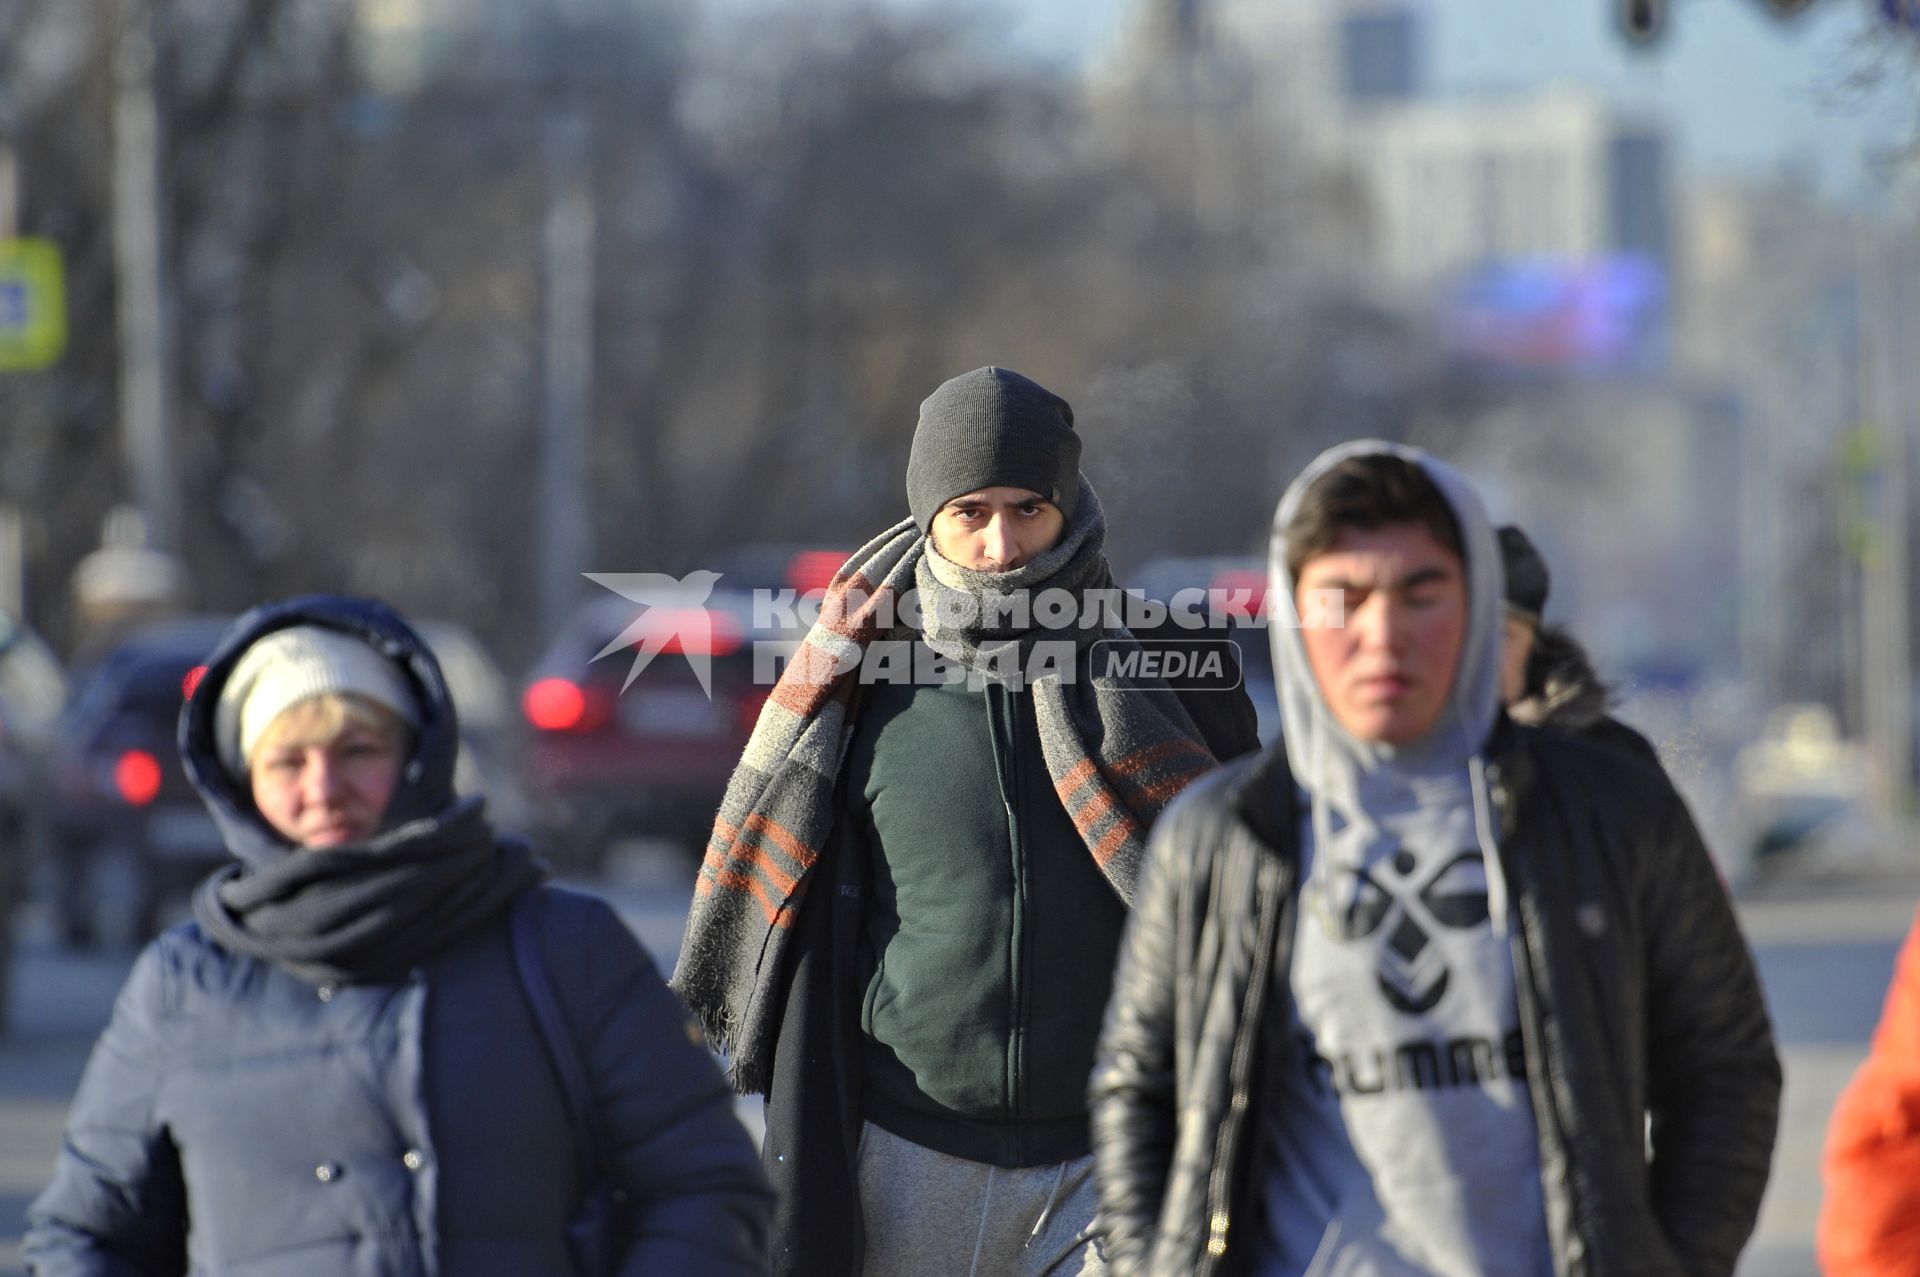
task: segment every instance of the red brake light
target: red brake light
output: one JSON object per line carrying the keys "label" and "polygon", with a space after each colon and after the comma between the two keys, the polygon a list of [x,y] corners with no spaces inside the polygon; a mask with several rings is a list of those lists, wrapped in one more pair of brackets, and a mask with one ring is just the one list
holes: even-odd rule
{"label": "red brake light", "polygon": [[523,710],[529,722],[542,731],[567,731],[579,728],[586,716],[586,697],[583,688],[566,679],[554,677],[535,681],[523,695]]}
{"label": "red brake light", "polygon": [[834,575],[841,567],[847,556],[840,552],[824,550],[799,552],[790,559],[787,571],[787,583],[799,594],[804,595],[817,590],[824,591],[830,584]]}
{"label": "red brake light", "polygon": [[121,754],[114,764],[114,783],[123,799],[132,806],[145,806],[157,798],[162,782],[161,764],[154,755],[144,750],[132,749]]}
{"label": "red brake light", "polygon": [[182,679],[182,689],[183,699],[190,700],[206,674],[208,666],[204,664],[199,664],[188,670]]}
{"label": "red brake light", "polygon": [[1227,595],[1229,599],[1236,593],[1245,592],[1248,597],[1247,603],[1249,611],[1256,616],[1264,614],[1266,610],[1269,577],[1261,571],[1244,569],[1233,569],[1217,573],[1210,588],[1214,591]]}

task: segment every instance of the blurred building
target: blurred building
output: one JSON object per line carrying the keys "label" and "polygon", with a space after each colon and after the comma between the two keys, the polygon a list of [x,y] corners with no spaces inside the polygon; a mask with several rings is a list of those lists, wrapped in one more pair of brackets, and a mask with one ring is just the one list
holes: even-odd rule
{"label": "blurred building", "polygon": [[1324,150],[1344,144],[1344,132],[1354,117],[1374,109],[1413,102],[1426,94],[1425,25],[1421,12],[1405,0],[1214,0],[1206,35],[1213,43],[1262,69],[1261,109],[1277,131]]}
{"label": "blurred building", "polygon": [[1910,663],[1904,622],[1886,608],[1910,614],[1914,601],[1903,563],[1912,530],[1894,534],[1889,525],[1904,525],[1912,487],[1920,380],[1913,365],[1912,317],[1920,311],[1920,257],[1911,226],[1836,207],[1794,174],[1765,180],[1702,182],[1689,187],[1682,207],[1681,306],[1675,333],[1679,370],[1692,379],[1726,386],[1739,395],[1746,416],[1752,496],[1742,518],[1749,601],[1742,645],[1747,667],[1777,701],[1819,701],[1840,708],[1845,731],[1873,733],[1877,702],[1902,692],[1876,688],[1874,670],[1905,670]]}
{"label": "blurred building", "polygon": [[1744,428],[1737,399],[1714,391],[1682,387],[1660,378],[1603,377],[1516,382],[1446,450],[1471,471],[1498,517],[1519,522],[1538,540],[1554,574],[1549,619],[1567,624],[1590,646],[1608,678],[1625,680],[1623,691],[1689,690],[1732,666],[1738,647],[1741,605]]}
{"label": "blurred building", "polygon": [[1106,79],[1149,91],[1164,113],[1171,99],[1199,116],[1183,129],[1188,146],[1205,146],[1210,111],[1215,128],[1256,126],[1279,157],[1307,155],[1318,168],[1342,170],[1356,186],[1364,212],[1348,262],[1359,274],[1415,298],[1493,263],[1550,260],[1577,264],[1628,256],[1664,273],[1671,256],[1669,142],[1663,124],[1624,113],[1596,93],[1568,85],[1501,95],[1439,96],[1430,90],[1426,58],[1427,23],[1445,18],[1405,0],[1147,0]]}
{"label": "blurred building", "polygon": [[1670,258],[1666,137],[1659,125],[1625,118],[1597,95],[1569,86],[1521,96],[1425,100],[1370,110],[1350,122],[1342,140],[1372,200],[1376,268],[1397,282],[1418,287],[1434,284],[1497,260],[1556,258],[1580,261],[1629,254],[1660,265]]}

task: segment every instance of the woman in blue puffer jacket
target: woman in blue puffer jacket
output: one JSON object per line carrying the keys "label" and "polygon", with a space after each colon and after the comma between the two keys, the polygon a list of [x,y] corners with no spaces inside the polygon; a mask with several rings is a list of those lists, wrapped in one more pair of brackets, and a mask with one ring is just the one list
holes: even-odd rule
{"label": "woman in blue puffer jacket", "polygon": [[[769,1190],[719,1071],[638,943],[603,901],[544,884],[545,870],[524,844],[492,833],[478,798],[455,798],[456,717],[435,658],[401,617],[374,601],[317,596],[255,610],[229,630],[181,717],[182,756],[237,861],[208,880],[195,896],[195,920],[165,933],[140,955],[76,1093],[54,1179],[31,1209],[24,1251],[32,1274],[228,1274],[245,1277],[553,1277],[577,1271],[567,1236],[595,1185],[613,1188],[624,1275],[764,1273]],[[570,1090],[517,962],[534,954],[586,1082]],[[573,1120],[569,1094],[589,1099],[588,1121]]]}

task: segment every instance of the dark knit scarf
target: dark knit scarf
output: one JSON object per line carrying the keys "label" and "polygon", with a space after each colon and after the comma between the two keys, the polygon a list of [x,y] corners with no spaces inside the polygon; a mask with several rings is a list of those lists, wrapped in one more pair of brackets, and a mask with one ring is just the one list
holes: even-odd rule
{"label": "dark knit scarf", "polygon": [[543,879],[546,872],[525,842],[496,838],[484,817],[481,798],[459,799],[439,815],[401,825],[357,846],[293,850],[267,869],[230,864],[203,883],[194,897],[194,915],[211,938],[232,951],[277,963],[302,980],[316,984],[374,981],[398,975],[495,916],[514,898]]}
{"label": "dark knit scarf", "polygon": [[[1060,544],[1009,574],[968,571],[939,556],[909,519],[858,550],[830,583],[816,623],[770,693],[724,798],[700,872],[674,986],[731,1057],[735,1084],[744,1091],[766,1090],[786,945],[833,822],[834,785],[853,727],[861,660],[874,642],[915,637],[901,621],[901,596],[918,587],[922,639],[937,652],[984,676],[1028,669],[1035,643],[1066,643],[1076,652],[1096,641],[1132,646],[1134,638],[1113,619],[1092,628],[1043,629],[1040,594],[1057,587],[1082,605],[1087,591],[1110,588],[1101,507],[1084,478],[1074,518]],[[1108,883],[1129,904],[1144,856],[1147,830],[1164,805],[1215,763],[1183,706],[1164,684],[1090,677],[1086,663],[1075,661],[1071,677],[1048,674],[1030,683],[1045,764],[1061,801]],[[1029,628],[1013,629],[994,597],[1029,591],[1035,619]]]}

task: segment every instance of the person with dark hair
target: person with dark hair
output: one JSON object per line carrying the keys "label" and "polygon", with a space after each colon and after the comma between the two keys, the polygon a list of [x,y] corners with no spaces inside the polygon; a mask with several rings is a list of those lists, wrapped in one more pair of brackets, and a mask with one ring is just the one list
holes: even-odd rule
{"label": "person with dark hair", "polygon": [[1193,785],[1159,820],[1125,936],[1091,1086],[1101,1228],[1116,1275],[1297,1277],[1327,1273],[1428,1277],[1729,1276],[1757,1218],[1778,1122],[1781,1068],[1751,956],[1686,807],[1660,774],[1582,738],[1513,724],[1500,711],[1501,559],[1494,530],[1467,481],[1418,449],[1365,440],[1325,452],[1290,485],[1275,515],[1270,599],[1292,601],[1298,623],[1271,626],[1284,740]]}
{"label": "person with dark hair", "polygon": [[441,1272],[463,1276],[764,1273],[769,1190],[719,1070],[641,946],[604,901],[545,884],[546,870],[526,844],[491,830],[479,796],[455,796],[456,712],[435,657],[401,616],[374,600],[315,595],[254,610],[229,628],[181,713],[182,758],[236,860],[197,891],[193,920],[162,934],[138,958],[76,1093],[52,1182],[30,1208],[23,1255],[34,1277],[239,1273],[263,1277]]}
{"label": "person with dark hair", "polygon": [[1546,563],[1527,534],[1515,524],[1498,528],[1506,582],[1501,669],[1502,698],[1508,714],[1517,722],[1579,733],[1660,766],[1659,753],[1644,735],[1610,715],[1612,691],[1600,678],[1585,650],[1564,628],[1545,624],[1543,616],[1552,581]]}
{"label": "person with dark hair", "polygon": [[[1119,939],[1152,822],[1175,793],[1224,759],[1258,746],[1246,692],[1189,694],[1098,674],[1094,654],[1134,649],[1137,638],[1118,626],[1043,625],[1042,599],[1079,614],[1113,584],[1104,554],[1105,512],[1079,468],[1080,440],[1067,402],[1021,374],[991,366],[946,381],[922,404],[905,477],[910,516],[869,543],[834,578],[817,623],[768,698],[714,826],[674,984],[730,1054],[736,1086],[768,1095],[765,1161],[780,1193],[773,1254],[776,1273],[833,1275],[1096,1274],[1106,1270],[1095,1238],[1086,1082]],[[1061,658],[1057,673],[1032,673],[1048,651]],[[946,662],[951,678],[917,676]]]}

